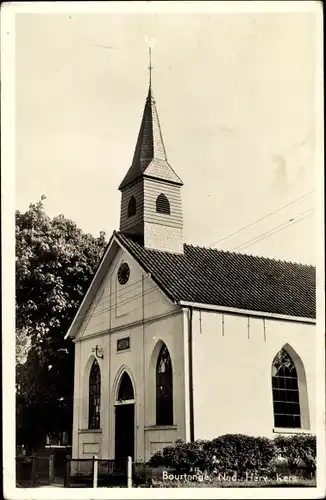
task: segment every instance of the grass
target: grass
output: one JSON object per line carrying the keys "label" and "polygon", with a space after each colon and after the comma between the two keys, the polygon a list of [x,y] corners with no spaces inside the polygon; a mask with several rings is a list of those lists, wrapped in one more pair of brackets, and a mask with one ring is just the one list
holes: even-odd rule
{"label": "grass", "polygon": [[[307,480],[301,479],[297,481],[280,481],[272,480],[267,482],[249,481],[240,482],[236,483],[224,482],[215,482],[203,484],[204,483],[199,483],[199,487],[220,488],[232,487],[236,488],[240,487],[251,488],[274,487],[316,487],[316,480]],[[195,485],[190,485],[186,487],[195,487]]]}
{"label": "grass", "polygon": [[[278,487],[316,487],[316,479],[299,479],[296,481],[281,481],[271,480],[266,482],[262,481],[248,481],[238,482],[220,481],[204,482],[202,483],[198,482],[164,481],[155,484],[154,488],[262,488],[267,487],[271,488]],[[32,484],[21,484],[16,487],[41,487],[45,488],[54,487],[63,487],[63,485],[55,484],[48,485],[44,484]],[[92,484],[77,484],[70,484],[70,488],[79,488],[92,487]],[[121,485],[117,486],[112,485],[111,487],[126,487]],[[111,486],[99,486],[100,487],[109,487]],[[145,485],[137,487],[146,487]]]}

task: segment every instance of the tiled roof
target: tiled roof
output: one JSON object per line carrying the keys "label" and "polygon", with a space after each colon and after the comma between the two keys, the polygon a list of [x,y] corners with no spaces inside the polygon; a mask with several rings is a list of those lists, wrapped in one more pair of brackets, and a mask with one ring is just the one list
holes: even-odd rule
{"label": "tiled roof", "polygon": [[286,315],[309,318],[316,318],[315,285],[315,267],[306,265],[231,252],[220,251],[215,249],[184,245],[184,254],[176,254],[144,248],[128,236],[117,231],[116,235],[120,241],[133,256],[172,300],[177,301],[181,300],[192,302]]}
{"label": "tiled roof", "polygon": [[169,164],[167,158],[154,97],[150,86],[144,110],[140,129],[136,146],[132,163],[119,187],[120,190],[137,179],[142,176],[152,177],[182,185],[182,181],[177,175]]}

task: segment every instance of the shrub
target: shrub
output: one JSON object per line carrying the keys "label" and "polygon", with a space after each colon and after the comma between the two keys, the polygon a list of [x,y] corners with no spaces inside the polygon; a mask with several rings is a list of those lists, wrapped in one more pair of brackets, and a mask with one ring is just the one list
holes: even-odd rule
{"label": "shrub", "polygon": [[235,472],[239,479],[246,478],[248,474],[261,475],[267,475],[271,477],[278,467],[277,462],[280,457],[286,462],[291,473],[295,474],[301,462],[305,464],[306,470],[310,478],[314,476],[316,469],[316,437],[309,435],[294,435],[289,437],[281,435],[274,439],[255,437],[239,434],[228,434],[216,438],[210,441],[206,440],[185,443],[179,440],[172,446],[167,447],[153,455],[148,465],[152,467],[162,467],[176,474],[201,474],[206,473],[211,478],[219,474],[233,475]]}
{"label": "shrub", "polygon": [[288,465],[292,473],[295,473],[302,462],[305,464],[308,475],[313,476],[316,470],[316,437],[311,435],[301,435],[285,436],[279,435],[274,440],[274,445],[278,455],[287,460]]}
{"label": "shrub", "polygon": [[176,442],[175,446],[164,448],[162,452],[156,453],[151,459],[149,465],[154,466],[163,466],[171,469],[178,473],[207,472],[211,474],[225,473],[227,474],[236,472],[240,476],[244,476],[246,472],[261,473],[267,470],[270,463],[275,454],[275,448],[272,441],[266,438],[257,438],[240,434],[236,435],[230,435],[219,436],[211,441],[200,440],[190,443]]}
{"label": "shrub", "polygon": [[255,437],[239,434],[229,434],[216,438],[207,444],[210,456],[216,456],[216,463],[210,467],[210,471],[214,467],[216,472],[221,473],[237,473],[238,477],[243,477],[248,473],[253,473],[262,474],[268,470],[272,460],[275,456],[276,452],[272,441],[266,438]]}
{"label": "shrub", "polygon": [[165,447],[162,452],[160,451],[151,457],[149,464],[150,466],[157,467],[162,466],[168,469],[169,468],[179,473],[188,473],[193,472],[197,469],[206,470],[210,458],[205,447],[206,442],[204,441],[198,440],[194,442],[185,443],[180,440],[177,440],[174,446]]}

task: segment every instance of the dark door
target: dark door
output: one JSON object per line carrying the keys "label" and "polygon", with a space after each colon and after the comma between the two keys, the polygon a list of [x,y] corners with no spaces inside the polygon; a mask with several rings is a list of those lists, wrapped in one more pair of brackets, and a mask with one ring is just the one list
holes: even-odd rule
{"label": "dark door", "polygon": [[127,457],[130,456],[134,459],[134,404],[124,404],[115,406],[115,464],[117,468],[126,469]]}

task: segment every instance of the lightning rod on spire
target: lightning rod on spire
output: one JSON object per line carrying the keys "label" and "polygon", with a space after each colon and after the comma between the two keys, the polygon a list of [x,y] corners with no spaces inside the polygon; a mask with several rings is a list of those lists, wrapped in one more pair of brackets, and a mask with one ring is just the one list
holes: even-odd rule
{"label": "lightning rod on spire", "polygon": [[151,89],[151,84],[152,72],[153,66],[152,68],[151,59],[151,47],[149,47],[149,68],[148,66],[149,74],[149,86]]}

